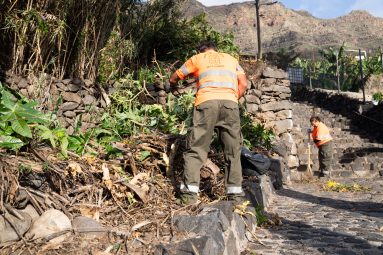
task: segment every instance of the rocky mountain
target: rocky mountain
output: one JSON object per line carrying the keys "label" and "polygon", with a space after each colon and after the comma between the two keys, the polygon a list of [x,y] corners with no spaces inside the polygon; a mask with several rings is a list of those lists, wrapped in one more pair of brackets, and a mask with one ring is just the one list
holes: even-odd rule
{"label": "rocky mountain", "polygon": [[[263,5],[260,10],[263,48],[265,52],[270,51],[277,51],[281,49],[290,50],[294,50],[301,53],[317,52],[317,49],[332,46],[339,46],[345,41],[347,48],[354,49],[375,49],[383,46],[383,18],[375,17],[365,11],[353,11],[347,15],[332,19],[320,19],[313,16],[306,11],[297,11],[287,8],[280,2],[270,5]],[[183,5],[183,11],[186,17],[190,18],[201,13],[205,13],[208,21],[215,29],[221,32],[226,32],[230,31],[234,33],[237,43],[244,54],[255,54],[257,37],[256,32],[255,9],[254,1],[217,6],[207,7],[195,0],[188,0]]]}

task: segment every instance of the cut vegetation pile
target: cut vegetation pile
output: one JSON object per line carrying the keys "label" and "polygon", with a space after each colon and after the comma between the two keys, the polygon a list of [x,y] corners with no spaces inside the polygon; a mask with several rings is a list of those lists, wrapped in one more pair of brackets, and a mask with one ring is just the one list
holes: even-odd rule
{"label": "cut vegetation pile", "polygon": [[[181,207],[176,204],[175,197],[175,187],[172,182],[176,183],[180,173],[180,162],[182,147],[182,136],[146,135],[132,138],[114,145],[124,153],[117,159],[105,161],[102,157],[86,156],[78,156],[70,152],[69,158],[65,160],[55,156],[58,152],[46,147],[30,147],[14,156],[7,154],[1,153],[0,177],[2,181],[0,207],[6,221],[12,226],[18,225],[17,221],[6,215],[12,215],[17,217],[19,209],[24,209],[28,203],[33,206],[39,215],[52,208],[62,211],[70,220],[80,215],[88,217],[100,222],[106,228],[97,234],[95,238],[90,241],[82,234],[70,229],[55,235],[34,240],[27,238],[20,233],[20,241],[1,244],[1,253],[8,254],[29,254],[37,254],[38,251],[47,254],[84,254],[90,251],[129,252],[129,254],[146,254],[152,252],[155,244],[162,242],[167,242],[174,238],[171,223],[172,216],[183,211],[194,211],[197,207]],[[223,179],[221,175],[215,176],[208,168],[204,168],[203,175],[204,202],[208,203],[215,196],[207,197],[212,193],[224,195]],[[66,234],[65,239],[58,242],[55,238]],[[88,240],[89,244],[83,246],[79,244]],[[114,244],[112,248],[108,246]]]}

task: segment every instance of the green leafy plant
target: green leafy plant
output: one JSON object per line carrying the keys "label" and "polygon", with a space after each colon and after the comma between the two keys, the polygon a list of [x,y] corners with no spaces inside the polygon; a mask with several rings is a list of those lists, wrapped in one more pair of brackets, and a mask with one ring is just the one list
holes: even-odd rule
{"label": "green leafy plant", "polygon": [[205,41],[214,41],[216,44],[219,51],[224,52],[236,57],[239,57],[239,47],[235,45],[234,40],[234,35],[231,33],[220,33],[212,28],[212,27],[208,22],[206,18],[206,14],[203,13],[197,16],[196,16],[189,20],[183,20],[177,23],[176,24],[174,36],[172,44],[175,45],[170,52],[175,57],[178,59],[185,59],[196,53],[196,49],[200,42]]}
{"label": "green leafy plant", "polygon": [[44,141],[44,140],[49,141],[52,147],[56,149],[56,145],[60,145],[60,149],[64,157],[68,157],[67,153],[68,141],[68,136],[65,129],[59,127],[51,129],[50,127],[53,123],[53,121],[50,114],[44,114],[34,108],[37,104],[36,102],[27,100],[16,94],[16,96],[0,84],[0,147],[10,149],[15,151],[27,144],[34,138]]}
{"label": "green leafy plant", "polygon": [[368,187],[366,187],[356,183],[350,184],[342,184],[332,180],[329,180],[324,186],[323,184],[323,189],[326,191],[345,192],[358,192],[369,191],[372,190]]}
{"label": "green leafy plant", "polygon": [[59,128],[51,129],[47,127],[42,125],[39,125],[35,127],[38,131],[38,135],[41,140],[48,140],[53,148],[55,148],[59,143],[61,152],[66,159],[68,156],[68,146],[69,142],[68,139],[68,135],[65,129],[63,128]]}
{"label": "green leafy plant", "polygon": [[267,223],[268,221],[268,217],[264,213],[263,207],[259,205],[257,205],[256,207],[255,205],[256,218],[257,222],[257,226],[261,226]]}
{"label": "green leafy plant", "polygon": [[72,135],[68,137],[68,149],[80,155],[82,155],[87,151],[91,151],[92,153],[90,146],[88,146],[90,142],[93,137],[94,133],[94,129],[92,129],[82,134],[76,135]]}
{"label": "green leafy plant", "polygon": [[257,146],[263,147],[267,149],[271,149],[271,144],[275,137],[275,135],[271,129],[268,129],[264,127],[265,126],[260,123],[258,123],[254,122],[250,115],[242,109],[241,112],[241,128],[243,136],[244,145],[250,149]]}
{"label": "green leafy plant", "polygon": [[195,93],[191,90],[180,96],[176,97],[171,94],[169,94],[168,98],[168,102],[166,107],[167,111],[171,114],[173,114],[177,117],[178,121],[182,123],[182,129],[183,130],[179,129],[180,133],[185,134],[187,129],[187,128],[191,126],[193,108],[194,108],[195,97]]}
{"label": "green leafy plant", "polygon": [[32,139],[32,128],[38,124],[49,124],[51,121],[49,115],[44,114],[34,109],[37,103],[33,101],[29,101],[25,99],[16,98],[12,93],[3,87],[0,82],[0,147],[16,150],[20,149],[23,145],[27,144],[30,139]]}
{"label": "green leafy plant", "polygon": [[363,80],[361,80],[360,69],[360,62],[356,52],[352,50],[348,50],[344,43],[338,48],[329,48],[320,51],[322,58],[316,60],[314,59],[302,59],[298,58],[290,65],[293,67],[299,67],[303,69],[304,77],[311,82],[313,80],[315,86],[328,89],[334,89],[339,80],[339,88],[343,91],[353,91],[357,92],[362,88],[362,84],[364,84],[369,80],[372,75],[380,75],[383,71],[381,65],[381,52],[376,52],[375,54],[371,54],[366,58],[362,59],[361,63],[363,72]]}

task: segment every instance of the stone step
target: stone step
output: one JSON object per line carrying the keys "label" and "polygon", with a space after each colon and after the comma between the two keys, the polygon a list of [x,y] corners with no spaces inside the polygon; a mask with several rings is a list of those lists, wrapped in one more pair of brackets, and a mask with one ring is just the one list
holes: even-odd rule
{"label": "stone step", "polygon": [[[342,115],[333,113],[324,109],[314,108],[314,113],[322,117],[325,123],[331,128],[332,136],[334,137],[333,144],[334,149],[333,158],[333,167],[335,175],[342,177],[369,176],[373,176],[383,169],[383,144],[377,142],[375,137],[372,136],[363,128],[358,127],[352,120]],[[293,116],[294,126],[299,127],[304,130],[310,126],[308,121],[313,111],[313,107],[309,105],[294,103],[293,112]],[[306,134],[302,134],[302,144],[298,141],[298,155],[301,161],[307,164],[308,160],[307,149],[307,144],[309,140],[306,136]],[[311,147],[311,153],[310,158],[313,164],[313,169],[317,171],[318,163],[318,151],[314,144],[310,141]],[[296,135],[295,138],[301,137]]]}

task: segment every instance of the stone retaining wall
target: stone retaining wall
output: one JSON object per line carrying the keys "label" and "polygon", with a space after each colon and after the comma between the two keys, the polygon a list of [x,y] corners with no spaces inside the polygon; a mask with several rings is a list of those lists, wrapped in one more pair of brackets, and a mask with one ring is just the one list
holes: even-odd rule
{"label": "stone retaining wall", "polygon": [[75,126],[79,125],[82,132],[94,126],[97,121],[97,114],[102,113],[106,103],[103,99],[99,90],[88,80],[82,80],[77,78],[60,80],[45,74],[40,77],[23,78],[18,76],[8,75],[5,82],[13,89],[17,91],[22,95],[28,98],[32,98],[38,102],[40,109],[56,112],[59,121],[67,130],[69,134],[73,134]]}
{"label": "stone retaining wall", "polygon": [[277,140],[274,145],[274,150],[283,158],[287,165],[282,173],[284,182],[290,182],[290,171],[294,171],[297,169],[299,161],[296,155],[296,145],[292,137],[291,132],[293,127],[292,114],[292,105],[290,99],[291,95],[290,82],[288,79],[288,74],[282,70],[266,67],[263,71],[260,79],[252,80],[248,88],[246,95],[241,100],[241,102],[246,104],[247,111],[252,114],[255,120],[264,124],[266,128],[271,128],[274,130]]}

